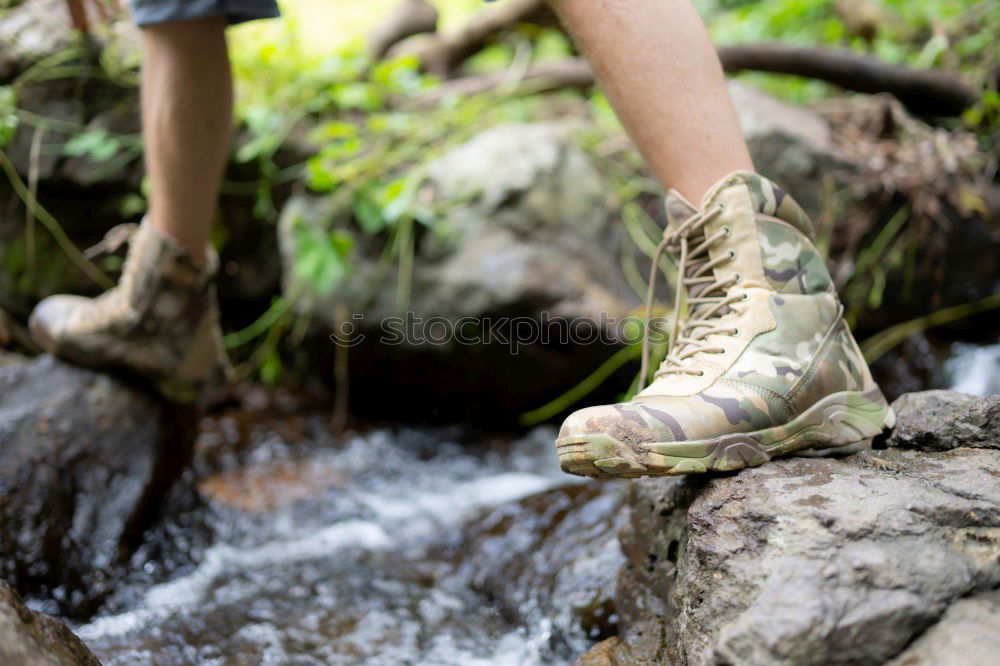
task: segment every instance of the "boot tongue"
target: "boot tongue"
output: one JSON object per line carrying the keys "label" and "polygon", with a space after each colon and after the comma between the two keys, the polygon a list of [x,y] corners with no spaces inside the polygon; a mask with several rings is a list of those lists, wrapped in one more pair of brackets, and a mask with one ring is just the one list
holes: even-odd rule
{"label": "boot tongue", "polygon": [[788,223],[815,242],[815,234],[809,218],[800,206],[783,190],[767,178],[751,172],[738,171],[723,179],[706,194],[702,203],[702,208],[707,209],[722,190],[732,186],[744,186],[750,195],[753,208],[758,213],[776,217]]}
{"label": "boot tongue", "polygon": [[[696,208],[676,190],[670,189],[666,197],[665,204],[668,229],[674,230],[681,224],[697,212]],[[697,260],[688,262],[686,273],[688,277],[692,276],[709,258],[705,256]],[[689,288],[689,296],[697,297],[704,290],[707,285],[697,285]],[[704,239],[704,233],[689,239],[689,247],[697,247]]]}
{"label": "boot tongue", "polygon": [[686,220],[697,212],[696,208],[678,192],[672,189],[668,191],[665,200],[665,208],[668,228],[672,230],[675,229]]}

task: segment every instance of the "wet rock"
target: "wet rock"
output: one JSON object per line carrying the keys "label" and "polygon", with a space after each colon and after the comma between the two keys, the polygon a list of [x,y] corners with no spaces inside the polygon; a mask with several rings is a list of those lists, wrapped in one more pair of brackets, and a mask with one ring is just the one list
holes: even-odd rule
{"label": "wet rock", "polygon": [[665,666],[669,664],[665,657],[654,653],[643,654],[617,637],[611,637],[594,646],[574,661],[572,666]]}
{"label": "wet rock", "polygon": [[[983,446],[996,447],[995,435],[981,436],[982,426],[969,427],[993,402],[981,401],[978,407],[960,397],[935,397],[940,416],[956,419],[946,436],[907,440],[936,450],[892,449],[863,452],[840,459],[788,458],[726,476],[644,480],[630,487],[631,519],[620,537],[627,561],[617,585],[616,604],[622,619],[621,637],[637,663],[712,664],[750,663],[839,664],[880,664],[901,654],[913,641],[938,622],[950,623],[925,635],[929,655],[954,618],[967,612],[960,601],[1000,587],[1000,452]],[[927,393],[903,399],[900,432],[915,432],[921,427],[908,405],[927,398]],[[946,663],[972,663],[980,648],[967,644]]]}
{"label": "wet rock", "polygon": [[940,620],[922,635],[898,657],[889,662],[886,666],[934,666],[959,662],[964,666],[990,666],[996,663],[1000,650],[1000,591],[994,591],[956,602],[951,606]]}
{"label": "wet rock", "polygon": [[965,446],[1000,449],[1000,396],[978,397],[946,390],[934,390],[903,395],[892,404],[899,421],[889,440],[889,446],[934,451],[943,451]]}
{"label": "wet rock", "polygon": [[191,422],[179,408],[167,407],[145,393],[109,377],[65,364],[46,356],[33,361],[0,367],[0,540],[0,575],[22,592],[55,600],[53,610],[76,617],[88,614],[109,592],[119,570],[136,546],[144,528],[154,516],[159,502],[189,457],[193,434],[184,430]]}
{"label": "wet rock", "polygon": [[82,642],[60,621],[27,608],[16,592],[0,579],[0,663],[19,666],[101,666],[99,662]]}
{"label": "wet rock", "polygon": [[592,483],[558,488],[500,507],[466,529],[461,542],[449,553],[458,564],[455,575],[474,589],[486,594],[500,604],[506,615],[526,621],[540,617],[550,624],[552,634],[551,643],[569,655],[578,654],[593,642],[616,634],[618,618],[613,600],[617,572],[623,560],[616,535],[624,519],[623,488],[620,484]]}
{"label": "wet rock", "polygon": [[933,386],[940,385],[940,381],[935,381],[940,361],[938,351],[922,333],[915,333],[869,365],[872,373],[887,400],[892,401],[907,393],[921,391]]}

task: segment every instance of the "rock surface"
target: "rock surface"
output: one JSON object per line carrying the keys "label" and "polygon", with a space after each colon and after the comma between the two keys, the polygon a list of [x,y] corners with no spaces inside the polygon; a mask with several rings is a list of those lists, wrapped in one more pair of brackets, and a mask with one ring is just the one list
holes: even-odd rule
{"label": "rock surface", "polygon": [[[424,234],[417,243],[411,298],[404,308],[419,317],[442,317],[452,321],[494,313],[537,315],[542,309],[558,316],[596,318],[603,311],[614,317],[623,314],[632,305],[608,290],[621,283],[608,250],[616,235],[612,222],[613,209],[607,188],[589,157],[558,127],[545,124],[505,125],[488,130],[427,165],[425,192],[428,205],[447,208],[432,234]],[[353,257],[356,264],[354,278],[328,297],[308,292],[303,304],[330,327],[336,325],[333,304],[345,299],[353,312],[366,312],[361,330],[378,331],[381,318],[398,314],[395,276],[391,275],[375,293],[368,293],[381,248],[368,253],[364,247]],[[292,278],[299,244],[296,232],[301,224],[322,233],[342,224],[349,212],[320,197],[298,196],[288,204],[279,224],[279,241],[287,280]]]}
{"label": "rock surface", "polygon": [[32,611],[26,607],[18,594],[0,579],[0,663],[12,666],[101,666],[99,662],[81,641],[61,622],[51,617]]}
{"label": "rock surface", "polygon": [[[914,448],[867,451],[842,458],[788,458],[725,477],[644,480],[631,486],[631,518],[620,539],[627,561],[620,574],[615,602],[622,619],[621,643],[604,646],[603,664],[881,664],[898,657],[897,664],[974,663],[987,652],[976,641],[953,641],[953,628],[962,623],[979,636],[976,626],[997,626],[995,591],[1000,588],[1000,457],[994,436],[962,426],[995,403],[942,392],[910,395],[898,402],[901,439]],[[919,404],[941,406],[939,416],[922,422],[912,410]],[[938,419],[948,413],[956,421],[943,429]],[[936,658],[947,650],[951,661]]]}
{"label": "rock surface", "polygon": [[455,575],[471,587],[498,601],[505,614],[529,622],[533,618],[544,617],[552,632],[551,642],[571,645],[584,645],[616,634],[618,617],[613,602],[616,573],[623,559],[615,537],[624,520],[622,484],[589,483],[562,487],[502,506],[466,528],[459,544],[449,549],[450,555],[458,564]]}
{"label": "rock surface", "polygon": [[829,187],[828,178],[835,173],[841,180],[845,174],[857,173],[858,167],[839,155],[829,122],[815,111],[783,102],[763,92],[741,83],[734,81],[728,84],[729,93],[737,110],[740,125],[757,170],[785,188],[814,219],[823,209],[824,187]]}
{"label": "rock surface", "polygon": [[1000,396],[977,397],[951,391],[938,390],[904,394],[893,404],[900,421],[889,439],[889,446],[937,451],[954,449],[961,446],[1000,449]]}
{"label": "rock surface", "polygon": [[1000,591],[993,591],[954,603],[939,621],[928,630],[900,655],[889,662],[889,666],[935,666],[960,662],[964,666],[990,666],[997,663],[1000,652]]}
{"label": "rock surface", "polygon": [[[400,277],[394,265],[387,273],[379,266],[383,248],[347,223],[350,213],[328,198],[299,196],[287,204],[279,224],[279,240],[286,277],[286,293],[298,293],[299,309],[313,318],[319,346],[312,356],[327,360],[334,354],[330,334],[339,329],[336,304],[345,302],[360,342],[350,348],[353,406],[383,413],[386,402],[393,404],[393,418],[505,418],[548,402],[587,376],[619,347],[618,330],[602,323],[619,319],[639,303],[625,285],[617,264],[622,231],[614,222],[610,192],[590,158],[560,128],[545,124],[504,125],[488,130],[429,164],[424,192],[428,206],[445,210],[432,232],[418,225],[409,299],[401,307],[397,299]],[[321,238],[335,228],[353,235],[352,276],[327,297],[291,282],[303,227]],[[591,343],[570,344],[569,323],[579,318],[576,340],[589,339]],[[624,390],[625,376],[611,391]],[[404,316],[389,327],[387,318]]]}
{"label": "rock surface", "polygon": [[185,434],[183,414],[112,378],[64,364],[46,356],[29,362],[0,367],[0,517],[0,575],[24,594],[40,593],[57,603],[54,609],[65,615],[86,615],[109,591],[119,566],[126,561],[175,475],[183,468],[189,456],[191,437]]}

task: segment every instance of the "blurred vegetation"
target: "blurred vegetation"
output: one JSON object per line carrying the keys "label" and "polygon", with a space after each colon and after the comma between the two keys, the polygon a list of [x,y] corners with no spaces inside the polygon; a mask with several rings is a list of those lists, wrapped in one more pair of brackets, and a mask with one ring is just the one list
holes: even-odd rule
{"label": "blurred vegetation", "polygon": [[[405,101],[438,85],[433,78],[419,73],[416,60],[405,58],[384,62],[368,70],[362,38],[395,3],[389,2],[327,4],[310,0],[284,1],[285,21],[249,24],[232,30],[233,57],[241,91],[238,114],[255,139],[241,148],[237,159],[261,159],[261,173],[278,175],[268,161],[296,121],[309,114],[316,126],[310,139],[320,148],[304,167],[310,188],[352,201],[356,225],[367,234],[388,233],[387,259],[400,264],[400,303],[405,302],[407,260],[412,261],[413,223],[434,227],[435,212],[418,208],[414,196],[421,174],[412,168],[498,122],[531,119],[560,96],[585,96],[591,122],[578,131],[583,146],[601,147],[621,131],[606,99],[597,91],[515,96],[501,91],[472,97],[449,97],[433,107],[408,107]],[[824,0],[695,0],[717,44],[735,44],[765,41],[846,48],[912,67],[943,67],[961,72],[987,91],[981,103],[959,119],[940,120],[947,127],[963,126],[976,133],[988,151],[1000,146],[1000,95],[996,90],[996,44],[1000,42],[1000,4],[980,1]],[[522,24],[465,62],[468,73],[485,73],[573,55],[573,47],[561,31]],[[622,150],[599,163],[625,207],[621,214],[631,237],[641,248],[653,222],[636,201],[644,195],[659,195],[659,186],[649,178],[636,177],[644,171],[633,150]],[[880,247],[859,249],[861,261],[870,267],[845,291],[852,313],[882,300],[881,261],[905,262],[904,243],[890,244],[908,218],[902,209],[872,243]],[[310,241],[296,276],[327,292],[350,270],[349,248],[335,238]],[[771,74],[745,73],[738,77],[794,103],[812,102],[840,92],[824,82]],[[436,1],[444,30],[456,28],[483,5],[477,0]],[[637,357],[632,349],[595,372],[594,381],[602,380],[616,367]],[[276,211],[268,209],[268,183],[261,183],[258,213],[274,217]],[[622,266],[638,293],[643,283],[636,266]],[[319,251],[323,244],[340,250]],[[246,342],[246,334],[229,340]]]}
{"label": "blurred vegetation", "polygon": [[[426,208],[417,197],[421,164],[492,125],[550,117],[545,109],[564,108],[567,98],[587,116],[577,132],[582,146],[601,150],[599,165],[623,204],[622,217],[629,235],[641,249],[653,223],[638,200],[660,194],[659,187],[646,173],[635,151],[626,146],[608,150],[622,131],[605,98],[597,91],[566,90],[542,95],[502,86],[494,92],[473,96],[448,95],[430,105],[417,100],[441,82],[421,72],[413,56],[372,63],[367,60],[363,37],[397,4],[397,0],[283,0],[284,19],[243,24],[230,30],[231,55],[238,88],[236,111],[240,135],[233,159],[259,174],[254,180],[224,183],[223,193],[252,196],[255,216],[273,222],[279,214],[272,197],[276,186],[302,180],[310,190],[336,197],[353,212],[353,223],[362,234],[384,239],[384,263],[397,265],[397,305],[405,308],[414,253],[415,224],[432,230],[441,212]],[[985,91],[982,101],[959,118],[938,121],[946,128],[964,127],[975,135],[987,155],[1000,149],[1000,94],[997,90],[1000,3],[989,0],[694,0],[719,45],[769,41],[791,44],[834,46],[872,54],[886,62],[959,71]],[[522,70],[531,63],[574,55],[572,44],[559,29],[520,24],[465,62],[468,73]],[[283,331],[303,329],[290,304],[294,287],[250,327],[227,336],[229,347],[255,346],[244,369],[274,382],[282,378],[278,342]],[[351,236],[335,231],[321,238],[304,226],[297,231],[300,251],[293,279],[327,294],[351,271]],[[101,130],[65,126],[64,154],[86,157],[103,168],[125,169],[136,164],[141,152],[140,137]],[[33,68],[10,86],[0,86],[0,149],[25,122],[38,122],[17,109],[19,87],[26,77],[66,77],[80,74],[57,58]],[[821,82],[759,72],[738,76],[782,98],[805,104],[839,93]],[[905,210],[871,241],[886,247],[859,249],[859,256],[872,265],[888,256],[905,259],[903,246],[889,244],[905,220]],[[439,30],[454,30],[485,5],[479,0],[432,0],[441,15]],[[866,275],[846,288],[849,311],[882,299],[877,282]],[[102,71],[125,85],[136,85],[135,64],[102,55]],[[637,356],[635,349],[619,354],[588,381],[598,381]],[[125,216],[140,214],[146,205],[140,193],[124,198],[120,212]],[[637,292],[642,293],[642,278],[633,262],[622,267]],[[306,157],[289,162],[281,152],[291,141]]]}

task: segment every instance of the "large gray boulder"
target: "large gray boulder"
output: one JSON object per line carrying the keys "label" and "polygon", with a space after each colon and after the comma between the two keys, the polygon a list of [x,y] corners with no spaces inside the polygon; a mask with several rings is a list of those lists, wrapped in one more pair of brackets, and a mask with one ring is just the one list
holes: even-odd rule
{"label": "large gray boulder", "polygon": [[[994,436],[983,438],[956,425],[942,434],[937,421],[920,425],[907,405],[923,400],[955,404],[972,400],[938,393],[906,397],[899,405],[901,425],[910,447],[867,451],[841,458],[789,458],[727,476],[644,480],[631,486],[631,518],[620,539],[628,562],[622,570],[615,603],[622,618],[621,642],[607,647],[603,663],[746,664],[882,664],[898,656],[898,663],[978,663],[985,651],[980,643],[951,641],[948,632],[964,618],[974,616],[977,626],[997,626],[995,598],[987,593],[1000,587],[1000,457]],[[950,661],[934,660],[949,650]]]}
{"label": "large gray boulder", "polygon": [[67,365],[47,356],[28,362],[0,367],[0,511],[0,575],[24,594],[37,594],[54,601],[60,613],[79,616],[88,614],[109,592],[119,569],[128,559],[170,485],[189,459],[193,441],[192,421],[178,408],[168,407],[143,392],[110,377]]}
{"label": "large gray boulder", "polygon": [[830,176],[838,178],[838,184],[843,184],[844,178],[858,173],[859,167],[840,155],[830,124],[823,116],[812,110],[784,102],[750,86],[735,81],[728,83],[728,90],[738,114],[738,119],[757,171],[778,183],[814,218],[830,203],[823,200]]}
{"label": "large gray boulder", "polygon": [[[299,312],[308,315],[317,334],[312,356],[319,367],[335,353],[330,334],[343,328],[337,316],[341,306],[351,319],[351,390],[353,406],[384,415],[388,404],[395,418],[506,418],[545,403],[586,377],[622,345],[616,322],[639,303],[617,268],[623,231],[616,223],[610,190],[591,160],[562,127],[548,124],[519,124],[492,128],[429,163],[420,196],[425,206],[443,211],[431,230],[418,225],[412,273],[399,270],[398,262],[381,263],[384,240],[363,235],[350,221],[350,212],[333,197],[296,196],[286,205],[279,223],[279,245],[285,270],[285,293],[295,297]],[[304,235],[325,238],[334,228],[355,238],[349,277],[329,294],[318,293],[298,279],[295,269]],[[577,340],[589,337],[590,345],[569,339],[569,322],[575,321]],[[409,282],[409,299],[398,301],[400,281]],[[627,380],[624,376],[608,391],[607,398],[624,389]]]}
{"label": "large gray boulder", "polygon": [[15,591],[0,579],[0,663],[11,666],[100,666],[100,662],[67,626],[54,618],[28,609]]}
{"label": "large gray boulder", "polygon": [[[402,307],[417,317],[443,317],[451,321],[499,313],[533,316],[544,310],[558,316],[597,318],[602,311],[616,317],[627,311],[633,301],[626,299],[611,251],[618,236],[613,224],[614,201],[592,161],[559,126],[544,124],[503,125],[486,131],[428,164],[422,195],[426,206],[445,210],[431,233],[422,234],[417,243],[410,298]],[[382,318],[398,314],[396,266],[381,281],[381,288],[370,294],[381,249],[345,227],[351,212],[330,198],[299,195],[288,203],[279,222],[279,244],[285,269],[286,292],[298,285],[300,305],[329,327],[336,326],[335,305],[346,301],[352,312],[365,312],[362,330],[377,331]],[[302,226],[321,234],[337,227],[355,236],[357,250],[351,258],[353,276],[331,294],[320,294],[296,282],[295,264],[299,251]]]}

